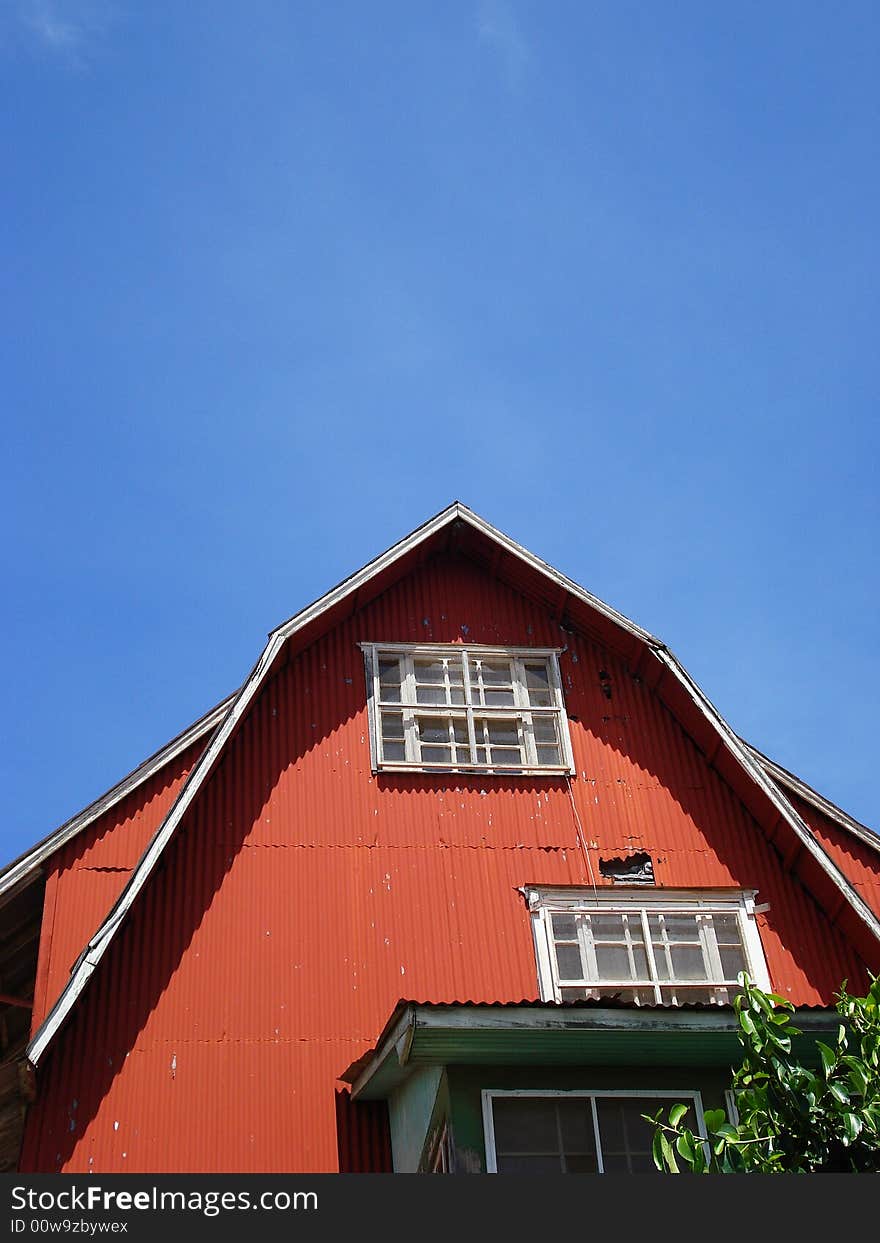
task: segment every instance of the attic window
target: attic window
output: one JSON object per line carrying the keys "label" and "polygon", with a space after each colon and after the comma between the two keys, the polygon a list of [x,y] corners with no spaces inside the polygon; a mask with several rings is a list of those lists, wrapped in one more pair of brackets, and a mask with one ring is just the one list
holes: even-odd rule
{"label": "attic window", "polygon": [[548,649],[517,649],[451,645],[408,646],[364,644],[374,766],[375,771],[440,770],[530,774],[574,772],[556,651]]}
{"label": "attic window", "polygon": [[642,1005],[725,1004],[731,1002],[738,991],[737,975],[744,970],[762,989],[771,987],[754,914],[754,892],[728,891],[625,891],[617,887],[609,891],[528,890],[542,998],[556,1002],[612,997]]}

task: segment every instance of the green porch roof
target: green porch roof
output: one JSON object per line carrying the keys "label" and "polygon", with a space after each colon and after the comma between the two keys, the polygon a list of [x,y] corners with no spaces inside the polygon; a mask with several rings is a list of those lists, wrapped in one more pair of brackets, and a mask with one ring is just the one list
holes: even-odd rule
{"label": "green porch roof", "polygon": [[[742,1053],[734,1009],[729,1006],[684,1007],[608,1005],[592,1002],[557,1005],[549,1003],[498,1005],[470,1003],[434,1005],[401,1002],[394,1010],[374,1049],[345,1070],[340,1078],[352,1085],[352,1098],[365,1100],[387,1098],[417,1068],[434,1065],[552,1066],[667,1067],[727,1067],[739,1063]],[[818,1064],[814,1040],[835,1033],[840,1020],[835,1010],[809,1008],[796,1011],[791,1020],[804,1034],[793,1037],[794,1054],[807,1064]]]}

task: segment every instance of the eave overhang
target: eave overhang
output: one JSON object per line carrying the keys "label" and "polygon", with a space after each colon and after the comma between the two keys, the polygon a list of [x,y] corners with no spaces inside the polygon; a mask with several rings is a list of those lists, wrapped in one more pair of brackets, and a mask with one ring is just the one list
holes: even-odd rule
{"label": "eave overhang", "polygon": [[[560,1004],[546,1003],[424,1005],[411,1002],[399,1002],[373,1049],[342,1072],[339,1079],[350,1084],[352,1100],[387,1099],[414,1071],[429,1066],[543,1066],[731,1068],[743,1057],[733,1006],[637,1006],[601,1001]],[[818,1065],[815,1038],[832,1038],[840,1021],[835,1009],[803,1008],[794,1012],[791,1023],[802,1033],[792,1037],[793,1054],[808,1065]]]}

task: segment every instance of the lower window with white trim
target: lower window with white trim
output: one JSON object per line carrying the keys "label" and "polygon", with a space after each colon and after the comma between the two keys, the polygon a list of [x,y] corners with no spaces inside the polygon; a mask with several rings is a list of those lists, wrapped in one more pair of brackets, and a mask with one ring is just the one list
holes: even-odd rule
{"label": "lower window with white trim", "polygon": [[488,1091],[483,1091],[483,1113],[488,1173],[657,1173],[652,1157],[653,1125],[643,1118],[677,1102],[693,1104],[693,1124],[700,1135],[705,1135],[700,1093],[692,1090],[574,1091]]}
{"label": "lower window with white trim", "polygon": [[542,999],[556,1002],[614,997],[641,1005],[730,1004],[738,990],[737,975],[743,971],[764,990],[771,987],[754,913],[754,891],[647,891],[643,886],[627,891],[616,885],[610,890],[555,889],[527,889],[526,894],[531,914]]}

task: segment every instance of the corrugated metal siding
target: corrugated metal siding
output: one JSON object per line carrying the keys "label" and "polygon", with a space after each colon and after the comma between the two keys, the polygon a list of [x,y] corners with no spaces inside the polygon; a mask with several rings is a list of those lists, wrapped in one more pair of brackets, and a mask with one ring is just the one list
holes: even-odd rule
{"label": "corrugated metal siding", "polygon": [[779,858],[741,804],[653,694],[615,656],[561,628],[550,614],[464,561],[437,559],[373,601],[297,657],[266,686],[133,910],[40,1074],[40,1099],[30,1113],[24,1159],[28,1169],[309,1171],[338,1168],[340,1147],[334,1103],[335,1077],[371,1047],[400,995],[438,1000],[515,1001],[535,996],[536,974],[528,917],[518,887],[527,884],[590,884],[590,871],[578,846],[567,784],[550,780],[371,775],[361,641],[459,641],[564,648],[561,661],[578,775],[572,786],[598,880],[598,857],[646,849],[661,885],[756,887],[771,910],[759,917],[774,987],[798,1004],[827,1004],[844,977],[854,987],[865,978],[862,963],[801,887],[784,874]]}
{"label": "corrugated metal siding", "polygon": [[109,911],[203,749],[206,740],[200,739],[96,820],[51,857],[47,881],[47,897],[44,907],[32,1032],[36,1030],[63,989],[74,961]]}
{"label": "corrugated metal siding", "polygon": [[789,793],[789,797],[796,809],[813,830],[819,842],[856,889],[866,904],[880,917],[880,849],[873,849],[833,821],[821,811],[793,793]]}
{"label": "corrugated metal siding", "polygon": [[336,1091],[336,1118],[337,1124],[339,1173],[393,1173],[390,1134],[387,1104],[384,1100],[353,1103],[347,1090]]}

